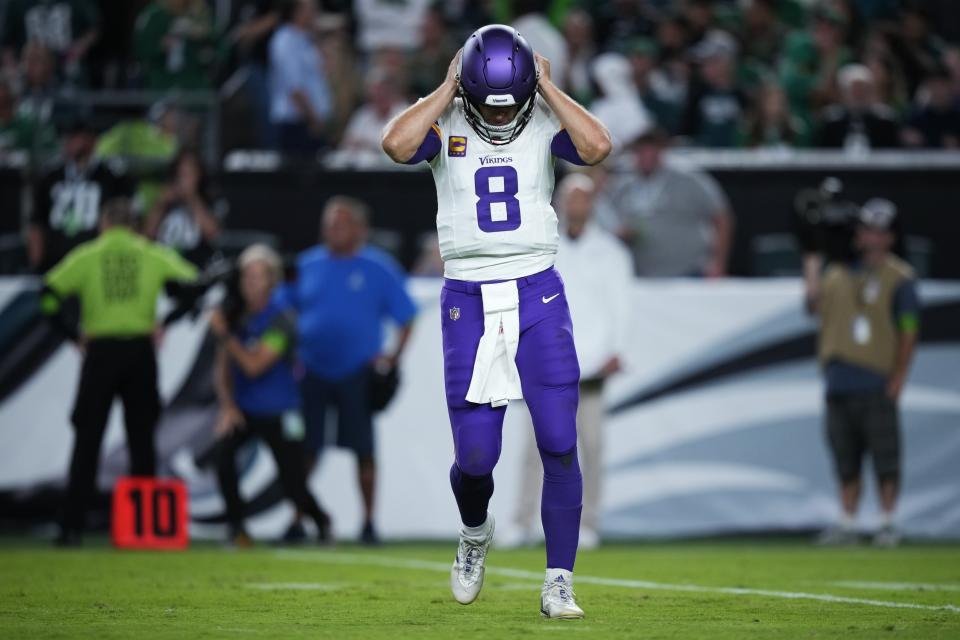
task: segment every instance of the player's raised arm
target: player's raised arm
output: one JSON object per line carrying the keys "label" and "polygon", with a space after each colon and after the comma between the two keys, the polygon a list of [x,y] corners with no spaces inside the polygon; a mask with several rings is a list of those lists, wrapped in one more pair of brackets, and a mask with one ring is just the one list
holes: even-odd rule
{"label": "player's raised arm", "polygon": [[[457,94],[458,85],[457,70],[461,53],[459,50],[451,62],[445,79],[441,85],[429,95],[415,103],[393,118],[384,128],[382,135],[382,146],[386,154],[397,163],[409,163],[417,155],[436,121]],[[418,161],[434,155],[440,150],[438,148]]]}
{"label": "player's raised arm", "polygon": [[599,120],[554,84],[551,79],[549,61],[539,54],[534,54],[539,70],[539,78],[538,89],[569,135],[577,152],[585,164],[594,165],[604,160],[613,148],[609,132]]}

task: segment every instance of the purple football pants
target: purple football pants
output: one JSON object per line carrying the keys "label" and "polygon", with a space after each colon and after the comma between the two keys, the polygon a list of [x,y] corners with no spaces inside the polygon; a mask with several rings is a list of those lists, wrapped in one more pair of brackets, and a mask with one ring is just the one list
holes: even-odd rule
{"label": "purple football pants", "polygon": [[[573,570],[577,547],[582,503],[582,480],[577,455],[576,417],[578,400],[579,368],[573,340],[572,325],[561,278],[554,268],[534,275],[518,279],[520,334],[516,363],[520,375],[523,394],[530,411],[544,471],[541,513],[547,552],[547,567]],[[506,408],[468,402],[465,398],[470,382],[479,341],[484,331],[484,322],[480,283],[447,279],[441,294],[442,328],[446,395],[455,449],[455,463],[451,469],[450,478],[463,523],[470,527],[484,523],[493,489],[492,473],[501,452],[503,422]]]}

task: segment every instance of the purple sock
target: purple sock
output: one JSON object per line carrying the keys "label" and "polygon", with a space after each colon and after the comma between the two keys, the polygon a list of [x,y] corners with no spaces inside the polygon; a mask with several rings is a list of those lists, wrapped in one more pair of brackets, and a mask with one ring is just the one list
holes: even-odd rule
{"label": "purple sock", "polygon": [[577,457],[576,448],[564,454],[557,455],[540,450],[544,471],[544,479],[541,506],[541,515],[545,538],[547,558],[547,568],[573,570],[577,551],[582,503],[582,478]]}
{"label": "purple sock", "polygon": [[450,481],[461,516],[462,524],[471,527],[479,526],[484,523],[487,517],[488,506],[494,490],[494,483],[492,473],[481,476],[473,476],[463,473],[455,462],[450,469]]}

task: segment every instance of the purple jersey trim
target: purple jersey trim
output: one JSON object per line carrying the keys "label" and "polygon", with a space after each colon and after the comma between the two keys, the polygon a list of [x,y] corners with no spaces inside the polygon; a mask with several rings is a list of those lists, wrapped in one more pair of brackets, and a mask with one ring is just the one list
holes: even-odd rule
{"label": "purple jersey trim", "polygon": [[551,144],[551,151],[553,155],[577,165],[583,166],[588,165],[580,156],[575,146],[568,133],[565,129],[561,129],[553,138]]}
{"label": "purple jersey trim", "polygon": [[413,165],[425,160],[430,161],[441,151],[442,143],[437,127],[434,124],[431,128],[417,150],[411,158],[403,163]]}

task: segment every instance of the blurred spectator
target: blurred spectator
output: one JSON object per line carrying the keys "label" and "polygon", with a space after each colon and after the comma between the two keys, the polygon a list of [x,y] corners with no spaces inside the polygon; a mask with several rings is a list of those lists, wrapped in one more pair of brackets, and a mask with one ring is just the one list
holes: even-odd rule
{"label": "blurred spectator", "polygon": [[47,174],[35,185],[31,215],[28,227],[28,256],[31,268],[39,272],[45,272],[79,244],[95,237],[98,229],[101,207],[112,198],[129,195],[129,187],[126,181],[106,163],[98,161],[94,156],[96,134],[92,128],[87,114],[76,114],[63,123],[62,148],[64,159],[62,164]]}
{"label": "blurred spectator", "polygon": [[906,77],[908,95],[914,95],[926,76],[935,72],[940,65],[944,49],[944,44],[941,39],[931,32],[929,20],[925,11],[919,6],[905,5],[900,13],[898,33],[900,40],[899,52]]}
{"label": "blurred spectator", "polygon": [[23,71],[20,105],[18,110],[23,115],[39,123],[48,123],[53,121],[55,101],[58,91],[56,76],[55,59],[51,51],[39,42],[31,42],[24,47],[21,64]]}
{"label": "blurred spectator", "polygon": [[603,2],[587,3],[593,13],[596,28],[597,42],[602,43],[611,49],[617,49],[621,47],[629,40],[639,35],[652,35],[656,28],[657,22],[660,16],[653,2],[649,0],[609,0]]}
{"label": "blurred spectator", "polygon": [[454,41],[449,32],[440,6],[433,6],[425,15],[423,20],[420,45],[413,53],[409,66],[411,70],[411,87],[414,95],[426,96],[438,86],[444,78],[449,65],[460,45]]}
{"label": "blurred spectator", "polygon": [[791,33],[785,43],[780,66],[780,77],[787,94],[792,112],[807,123],[813,123],[813,115],[822,108],[837,101],[836,76],[838,68],[852,61],[852,54],[845,44],[846,23],[840,14],[830,9],[822,7],[815,12],[810,26],[807,30]]}
{"label": "blurred spectator", "polygon": [[742,58],[744,63],[758,66],[764,69],[772,69],[776,67],[786,34],[785,28],[779,20],[776,9],[778,0],[749,0],[744,16],[744,21],[741,40],[742,44]]}
{"label": "blurred spectator", "polygon": [[392,79],[383,69],[372,68],[368,73],[366,79],[366,102],[355,111],[345,131],[339,149],[352,153],[361,158],[374,162],[393,163],[383,151],[381,139],[383,128],[391,119],[408,106],[408,102],[400,96]]}
{"label": "blurred spectator", "polygon": [[578,8],[568,13],[564,22],[564,36],[566,41],[569,64],[567,75],[564,81],[568,94],[582,104],[588,104],[593,95],[593,90],[591,82],[591,64],[597,53],[595,48],[592,19],[589,13]]}
{"label": "blurred spectator", "polygon": [[101,135],[96,146],[96,156],[103,158],[118,158],[135,161],[148,160],[168,161],[172,159],[179,145],[178,133],[180,113],[173,105],[165,102],[158,102],[143,116],[122,120]]}
{"label": "blurred spectator", "polygon": [[639,91],[644,106],[654,121],[672,135],[680,132],[687,92],[687,72],[685,63],[681,62],[682,74],[672,73],[670,67],[658,65],[658,48],[655,42],[648,38],[636,38],[625,43],[624,48],[632,65],[634,81]]}
{"label": "blurred spectator", "polygon": [[225,199],[216,195],[210,185],[200,157],[195,151],[185,149],[179,153],[173,163],[171,176],[167,185],[162,191],[148,214],[144,224],[144,234],[162,244],[171,247],[195,264],[202,265],[212,256],[214,244],[221,231],[223,221],[228,213],[229,206]]}
{"label": "blurred spectator", "polygon": [[395,47],[383,47],[376,50],[369,58],[366,68],[378,68],[384,70],[394,83],[400,95],[404,97],[409,97],[411,71],[409,61],[410,55]]}
{"label": "blurred spectator", "polygon": [[598,205],[598,221],[626,241],[632,250],[637,275],[644,277],[721,277],[725,275],[733,231],[733,215],[726,197],[713,178],[705,174],[664,163],[663,154],[668,143],[666,133],[659,129],[653,129],[639,137],[631,146],[634,157],[636,172],[612,180]]}
{"label": "blurred spectator", "polygon": [[17,97],[10,84],[0,79],[0,152],[12,150],[51,152],[56,148],[57,141],[55,132],[51,126],[36,121],[32,118],[18,112],[18,104]]}
{"label": "blurred spectator", "polygon": [[920,323],[920,306],[913,269],[891,253],[895,240],[893,228],[897,208],[888,200],[874,199],[867,202],[860,212],[855,241],[858,257],[852,264],[834,263],[824,271],[819,297],[820,330],[818,356],[826,382],[826,431],[840,487],[842,513],[839,526],[824,533],[819,540],[825,544],[848,544],[857,542],[856,515],[861,494],[863,457],[869,452],[878,482],[882,516],[881,528],[874,542],[879,546],[896,546],[900,537],[895,525],[895,512],[901,477],[899,400],[909,371]]}
{"label": "blurred spectator", "polygon": [[917,105],[909,116],[901,137],[906,147],[921,147],[935,149],[960,149],[960,105],[951,92],[950,76],[946,71],[941,69],[930,76],[922,87],[918,98]]}
{"label": "blurred spectator", "polygon": [[138,62],[143,66],[144,84],[146,89],[159,90],[181,89],[185,90],[204,89],[210,87],[210,72],[216,55],[212,20],[205,0],[154,0],[141,13],[137,19],[135,31],[135,50]]}
{"label": "blurred spectator", "polygon": [[566,89],[565,81],[568,76],[568,70],[569,62],[568,58],[567,45],[559,31],[553,26],[544,14],[547,4],[546,0],[518,0],[513,3],[515,15],[512,25],[527,41],[534,50],[550,62],[551,77],[560,88]]}
{"label": "blurred spectator", "polygon": [[905,77],[899,61],[893,53],[887,35],[878,30],[873,30],[868,34],[862,49],[861,62],[872,72],[878,101],[891,107],[895,112],[900,113],[906,110],[910,102]]}
{"label": "blurred spectator", "polygon": [[72,337],[84,355],[72,418],[74,438],[60,534],[56,543],[65,546],[80,545],[87,506],[95,488],[101,445],[114,401],[117,397],[123,402],[125,435],[129,453],[130,475],[150,477],[156,473],[154,431],[161,411],[154,337],[157,330],[156,301],[169,281],[186,282],[196,280],[196,269],[171,251],[152,244],[133,232],[133,214],[127,198],[116,198],[106,202],[98,219],[99,237],[75,248],[47,274],[41,300],[43,313],[59,318],[60,307],[66,298],[78,297],[81,310],[79,335],[71,328]]}
{"label": "blurred spectator", "polygon": [[269,48],[271,96],[271,120],[276,128],[280,148],[284,151],[297,154],[309,155],[328,144],[328,124],[332,111],[331,93],[327,81],[322,53],[313,39],[312,29],[317,16],[316,0],[295,0],[284,8],[283,24],[272,37]]}
{"label": "blurred spectator", "polygon": [[597,57],[593,66],[594,81],[600,91],[600,96],[592,102],[590,110],[608,129],[615,149],[620,149],[653,125],[652,121],[644,106],[639,92],[634,80],[633,69],[625,57],[614,53],[606,53]]}
{"label": "blurred spectator", "polygon": [[790,113],[783,89],[776,82],[769,82],[760,91],[754,105],[753,111],[748,121],[744,138],[744,145],[751,148],[765,147],[769,148],[800,147],[809,145],[809,129],[804,122]]}
{"label": "blurred spectator", "polygon": [[[134,208],[138,213],[151,210],[163,187],[162,177],[158,174],[157,169],[168,164],[172,160],[181,144],[179,136],[182,113],[171,104],[161,101],[152,106],[146,115],[122,120],[100,136],[95,149],[96,156],[102,159],[123,161],[131,176],[137,178]],[[132,109],[133,114],[140,109]]]}
{"label": "blurred spectator", "polygon": [[331,93],[332,111],[330,129],[336,132],[343,132],[359,99],[362,78],[357,71],[358,65],[349,30],[349,25],[344,15],[326,14],[320,19],[321,37],[321,48],[324,70]]}
{"label": "blurred spectator", "polygon": [[272,297],[273,291],[283,280],[283,265],[278,255],[266,245],[252,245],[242,252],[237,261],[239,286],[210,317],[211,330],[218,340],[215,369],[215,384],[220,410],[215,429],[218,439],[216,456],[219,483],[226,507],[229,542],[241,547],[250,546],[251,541],[244,526],[244,505],[240,494],[236,466],[236,453],[250,438],[260,438],[271,449],[285,496],[315,521],[320,543],[331,542],[331,519],[321,508],[309,490],[302,462],[303,423],[299,413],[301,402],[295,376],[296,352],[296,319],[291,310]]}
{"label": "blurred spectator", "polygon": [[731,35],[721,31],[711,31],[691,52],[700,65],[689,90],[682,131],[696,146],[720,148],[736,147],[746,105],[746,96],[736,85],[736,44]]}
{"label": "blurred spectator", "polygon": [[89,0],[8,0],[2,22],[4,31],[0,38],[4,67],[8,69],[15,65],[16,52],[20,51],[30,42],[40,42],[59,59],[66,80],[71,83],[82,82],[87,54],[99,37],[99,13],[96,2]]}
{"label": "blurred spectator", "polygon": [[230,42],[246,75],[245,82],[246,93],[254,112],[257,131],[257,139],[260,145],[265,147],[274,146],[275,142],[270,121],[270,106],[268,82],[269,48],[270,39],[280,23],[279,0],[239,0],[237,24],[229,35]]}
{"label": "blurred spectator", "polygon": [[420,46],[423,20],[432,0],[406,0],[385,2],[381,0],[356,0],[352,3],[357,25],[357,36],[356,45],[362,53],[367,54],[384,47],[396,48],[409,54]]}
{"label": "blurred spectator", "polygon": [[[300,355],[306,369],[301,387],[307,432],[308,469],[312,469],[325,444],[327,409],[334,406],[337,410],[336,445],[350,449],[356,454],[364,520],[360,541],[373,545],[379,541],[373,521],[376,473],[371,390],[377,372],[395,371],[411,331],[416,309],[405,288],[402,270],[389,256],[367,245],[368,217],[366,206],[351,198],[338,196],[326,201],[322,221],[324,246],[312,249],[299,256],[297,282],[285,288],[282,294],[299,313]],[[400,330],[394,351],[389,354],[384,353],[383,322],[391,319]],[[296,521],[287,533],[288,540],[301,537],[302,529]]]}
{"label": "blurred spectator", "polygon": [[713,0],[684,0],[680,3],[682,7],[682,18],[687,23],[689,38],[689,45],[694,46],[702,42],[715,27],[715,20]]}
{"label": "blurred spectator", "polygon": [[825,110],[823,121],[819,133],[819,146],[830,148],[842,148],[852,153],[859,153],[880,148],[893,148],[899,146],[899,129],[892,110],[887,106],[877,101],[873,76],[869,69],[860,64],[851,64],[842,68],[839,73],[839,81],[842,104],[832,106]]}
{"label": "blurred spectator", "polygon": [[[604,387],[608,380],[623,368],[622,360],[629,342],[629,296],[624,294],[632,288],[633,269],[631,256],[615,236],[601,228],[592,221],[595,190],[593,180],[583,174],[576,173],[566,176],[558,187],[558,213],[563,224],[555,267],[562,276],[573,322],[576,326],[591,328],[576,335],[576,348],[581,371],[577,415],[578,448],[583,478],[583,510],[580,527],[579,548],[583,550],[596,548],[599,543],[599,517],[603,471],[604,425]],[[533,517],[537,515],[542,475],[533,429],[530,423],[517,503],[515,512],[513,537],[502,537],[500,545],[509,546],[532,541]]]}
{"label": "blurred spectator", "polygon": [[676,16],[668,16],[657,24],[656,38],[661,60],[665,63],[672,61],[685,61],[687,49],[690,40],[690,35],[687,22]]}

